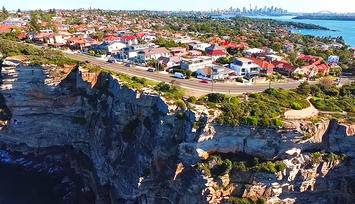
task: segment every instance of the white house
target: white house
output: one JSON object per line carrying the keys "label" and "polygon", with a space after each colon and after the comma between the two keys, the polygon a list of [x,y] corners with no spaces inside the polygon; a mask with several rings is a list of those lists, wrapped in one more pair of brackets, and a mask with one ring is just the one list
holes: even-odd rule
{"label": "white house", "polygon": [[251,77],[259,75],[260,69],[260,67],[251,60],[246,58],[240,57],[242,58],[236,58],[234,62],[230,64],[230,68],[235,71],[238,76],[244,76]]}
{"label": "white house", "polygon": [[328,63],[331,64],[338,64],[340,60],[339,56],[332,55],[328,57]]}
{"label": "white house", "polygon": [[207,67],[200,69],[199,68],[196,72],[197,79],[198,78],[209,80],[224,80],[228,78],[229,78],[229,74],[234,73],[234,71],[228,68],[227,68],[220,66],[214,66],[212,67]]}
{"label": "white house", "polygon": [[134,45],[138,44],[138,40],[137,37],[129,35],[125,36],[121,38],[121,42],[128,45]]}
{"label": "white house", "polygon": [[123,59],[129,59],[134,58],[138,56],[138,52],[142,50],[150,48],[148,47],[150,46],[143,44],[139,44],[135,45],[127,45],[126,49],[125,47],[122,53],[121,51],[121,55],[120,58]]}
{"label": "white house", "polygon": [[156,36],[150,35],[146,35],[142,37],[143,40],[147,42],[151,42],[156,40]]}
{"label": "white house", "polygon": [[193,72],[198,71],[196,70],[201,69],[207,67],[212,67],[213,63],[212,57],[204,56],[198,56],[196,57],[192,57],[185,59],[184,58],[181,62],[181,68],[186,70],[190,70]]}
{"label": "white house", "polygon": [[207,48],[211,46],[211,44],[199,42],[197,42],[190,44],[190,45],[193,50],[198,50],[205,51],[206,49]]}
{"label": "white house", "polygon": [[256,48],[252,48],[244,51],[245,55],[250,56],[254,54],[264,53],[263,52],[265,51],[262,49]]}

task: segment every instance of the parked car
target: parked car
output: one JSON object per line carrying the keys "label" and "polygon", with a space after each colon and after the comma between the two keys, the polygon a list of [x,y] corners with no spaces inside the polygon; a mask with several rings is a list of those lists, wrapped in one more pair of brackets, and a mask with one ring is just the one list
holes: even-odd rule
{"label": "parked car", "polygon": [[107,62],[112,63],[116,63],[118,61],[114,58],[112,57],[110,58],[109,58]]}
{"label": "parked car", "polygon": [[174,77],[180,79],[184,79],[187,77],[181,73],[177,72],[175,72]]}
{"label": "parked car", "polygon": [[204,83],[206,83],[207,85],[208,81],[206,80],[202,80],[199,82]]}
{"label": "parked car", "polygon": [[146,71],[151,72],[155,72],[155,69],[154,68],[150,68]]}

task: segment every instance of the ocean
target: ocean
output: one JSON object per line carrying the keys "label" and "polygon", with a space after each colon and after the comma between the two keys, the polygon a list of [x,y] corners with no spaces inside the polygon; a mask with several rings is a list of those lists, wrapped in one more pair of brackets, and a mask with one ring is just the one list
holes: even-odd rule
{"label": "ocean", "polygon": [[311,35],[323,37],[328,36],[337,37],[342,36],[347,44],[351,45],[349,46],[355,48],[355,21],[348,21],[326,20],[319,20],[297,19],[291,19],[295,16],[250,16],[250,18],[268,19],[272,19],[281,21],[296,22],[302,23],[313,24],[328,28],[335,31],[322,30],[304,29],[292,29],[292,31],[305,35]]}
{"label": "ocean", "polygon": [[[326,20],[319,20],[297,19],[291,19],[296,16],[246,16],[250,18],[267,19],[272,19],[281,21],[292,22],[297,22],[302,23],[313,24],[328,28],[331,30],[324,30],[302,29],[291,29],[293,32],[305,35],[311,35],[323,37],[331,36],[332,37],[338,37],[342,36],[347,44],[351,47],[355,48],[355,21],[348,21]],[[219,18],[230,18],[234,16],[229,15],[224,16],[213,16]]]}

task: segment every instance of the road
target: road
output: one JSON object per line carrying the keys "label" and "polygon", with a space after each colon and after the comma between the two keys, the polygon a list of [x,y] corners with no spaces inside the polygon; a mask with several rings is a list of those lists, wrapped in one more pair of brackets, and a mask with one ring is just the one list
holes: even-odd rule
{"label": "road", "polygon": [[[174,80],[178,81],[181,87],[192,90],[197,91],[209,93],[213,92],[216,93],[233,94],[237,94],[255,92],[261,92],[269,88],[269,85],[240,85],[228,83],[213,83],[204,84],[197,80],[179,79],[174,78],[167,74],[163,74],[158,72],[149,72],[143,69],[137,68],[127,67],[123,65],[119,64],[115,64],[109,63],[91,56],[80,54],[64,53],[65,56],[81,61],[90,61],[91,64],[97,65],[108,70],[125,74],[132,76],[142,77],[148,79],[155,81],[165,82],[169,83]],[[289,82],[291,83],[275,84],[271,84],[271,87],[276,88],[293,89],[298,88],[299,82]]]}

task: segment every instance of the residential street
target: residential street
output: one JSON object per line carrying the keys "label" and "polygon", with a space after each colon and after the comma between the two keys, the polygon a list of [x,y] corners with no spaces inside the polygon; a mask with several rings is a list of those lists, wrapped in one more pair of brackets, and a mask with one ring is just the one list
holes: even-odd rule
{"label": "residential street", "polygon": [[[68,57],[81,61],[90,61],[90,63],[100,66],[108,70],[121,73],[144,78],[156,81],[169,82],[175,80],[179,82],[181,87],[195,91],[208,92],[222,93],[229,94],[239,94],[249,92],[261,92],[269,88],[269,85],[240,85],[224,83],[214,83],[212,89],[212,83],[205,84],[195,80],[181,79],[177,79],[170,76],[170,75],[153,72],[149,72],[143,69],[128,67],[118,64],[112,64],[96,58],[81,54],[63,53]],[[285,84],[272,84],[271,87],[276,88],[293,89],[298,87],[299,82],[292,82]]]}

